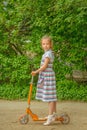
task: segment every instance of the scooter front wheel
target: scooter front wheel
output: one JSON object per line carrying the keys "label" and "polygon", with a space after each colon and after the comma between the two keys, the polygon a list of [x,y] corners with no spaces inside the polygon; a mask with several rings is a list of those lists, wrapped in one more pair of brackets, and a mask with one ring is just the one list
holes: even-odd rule
{"label": "scooter front wheel", "polygon": [[61,123],[64,124],[68,124],[70,121],[70,116],[69,118],[68,114],[64,113],[65,114],[61,114],[60,118],[62,118]]}
{"label": "scooter front wheel", "polygon": [[29,120],[29,118],[27,114],[20,116],[19,121],[21,124],[27,124]]}

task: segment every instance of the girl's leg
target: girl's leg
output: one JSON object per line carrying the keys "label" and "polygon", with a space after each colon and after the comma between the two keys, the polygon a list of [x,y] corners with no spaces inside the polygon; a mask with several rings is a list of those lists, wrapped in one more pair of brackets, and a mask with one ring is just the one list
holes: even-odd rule
{"label": "girl's leg", "polygon": [[52,123],[55,119],[55,114],[52,113],[56,113],[56,102],[50,102],[48,103],[49,107],[49,114],[47,120],[44,124],[44,125],[48,125]]}
{"label": "girl's leg", "polygon": [[51,114],[56,113],[56,101],[52,102],[50,102],[48,103],[49,107],[49,115],[53,115]]}

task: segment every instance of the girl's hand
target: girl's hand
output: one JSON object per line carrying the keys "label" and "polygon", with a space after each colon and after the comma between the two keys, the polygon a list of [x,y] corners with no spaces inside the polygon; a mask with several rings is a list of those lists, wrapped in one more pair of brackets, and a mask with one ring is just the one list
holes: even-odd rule
{"label": "girl's hand", "polygon": [[33,76],[35,76],[37,74],[36,71],[32,71],[31,74]]}

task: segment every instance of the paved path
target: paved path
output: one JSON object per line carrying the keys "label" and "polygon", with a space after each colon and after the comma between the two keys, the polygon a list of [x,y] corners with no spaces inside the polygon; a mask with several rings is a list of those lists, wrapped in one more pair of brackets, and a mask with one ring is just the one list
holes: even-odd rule
{"label": "paved path", "polygon": [[[66,125],[61,124],[61,122],[54,122],[52,125],[48,126],[43,126],[43,122],[35,122],[30,118],[28,123],[25,125],[21,125],[18,120],[21,114],[24,114],[27,106],[27,102],[23,101],[14,101],[0,100],[0,130],[44,130],[46,128],[48,130],[87,130],[87,103],[77,102],[58,102],[57,105],[57,110],[58,114],[60,114],[64,112],[68,113],[68,114],[70,117],[70,123]],[[48,104],[46,103],[34,101],[32,101],[31,104],[31,108],[33,112],[34,113],[41,117],[47,116],[48,108]]]}

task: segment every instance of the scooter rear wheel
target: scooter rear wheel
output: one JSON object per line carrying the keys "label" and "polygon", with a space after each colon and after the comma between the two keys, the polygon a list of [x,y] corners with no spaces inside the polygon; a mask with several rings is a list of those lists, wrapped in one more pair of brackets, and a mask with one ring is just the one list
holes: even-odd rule
{"label": "scooter rear wheel", "polygon": [[24,114],[26,115],[22,115],[19,119],[19,122],[22,124],[27,124],[29,120],[29,118],[27,114]]}
{"label": "scooter rear wheel", "polygon": [[64,124],[68,124],[70,121],[70,116],[69,118],[68,114],[64,113],[63,115],[62,113],[60,117],[62,118],[61,123]]}

